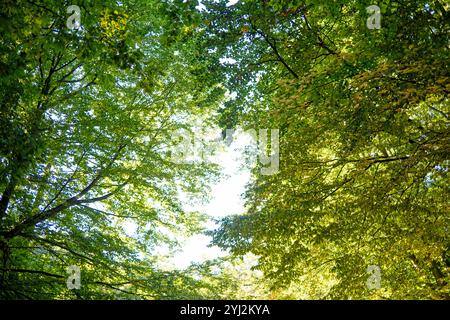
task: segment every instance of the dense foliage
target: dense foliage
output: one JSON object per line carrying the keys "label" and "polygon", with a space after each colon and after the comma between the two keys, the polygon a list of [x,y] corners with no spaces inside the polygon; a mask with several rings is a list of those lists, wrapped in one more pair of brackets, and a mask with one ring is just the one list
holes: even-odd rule
{"label": "dense foliage", "polygon": [[[322,299],[327,298],[450,299],[450,213],[449,166],[450,16],[448,3],[441,0],[390,1],[322,0],[242,0],[230,6],[226,1],[139,0],[107,1],[3,0],[0,13],[0,299],[84,299],[283,298]],[[199,122],[203,127],[280,129],[279,172],[265,176],[257,166],[245,195],[246,213],[224,218],[212,234],[214,244],[229,250],[230,256],[176,271],[161,269],[155,248],[176,245],[176,238],[202,232],[205,214],[184,210],[182,193],[206,198],[209,184],[217,178],[216,167],[207,163],[173,162],[170,150],[175,132],[180,129],[192,131]],[[74,291],[67,288],[67,266],[78,266],[82,271],[82,286]],[[380,7],[381,27],[377,30],[366,26],[369,5]],[[381,286],[375,289],[367,285],[369,265],[380,267]],[[72,25],[70,5],[80,7],[80,25]],[[131,234],[125,227],[131,223],[137,230]]]}
{"label": "dense foliage", "polygon": [[[1,256],[0,293],[2,298],[72,298],[93,298],[136,297],[176,297],[169,288],[174,280],[184,282],[182,275],[167,275],[156,270],[152,249],[159,244],[174,241],[167,234],[173,231],[186,234],[198,231],[203,218],[200,214],[184,212],[177,197],[179,190],[202,191],[212,168],[173,164],[167,151],[173,130],[189,125],[193,117],[206,116],[219,101],[223,91],[214,79],[206,77],[197,50],[196,37],[189,33],[197,13],[193,7],[180,3],[146,1],[99,4],[93,1],[79,1],[81,25],[78,29],[68,29],[66,8],[72,3],[57,1],[6,1],[1,8],[1,122],[0,178]],[[66,287],[66,266],[75,265],[82,269],[83,285],[80,290],[68,291]],[[131,220],[138,226],[137,236],[131,237],[124,232],[124,223]]]}
{"label": "dense foliage", "polygon": [[[238,254],[251,252],[260,257],[259,267],[274,288],[285,288],[291,297],[333,298],[449,298],[450,263],[449,144],[449,14],[442,1],[378,2],[382,16],[380,29],[368,29],[366,8],[372,3],[364,1],[242,1],[234,6],[212,5],[215,24],[210,34],[212,39],[224,41],[223,52],[237,61],[230,70],[230,88],[241,88],[233,82],[241,83],[245,91],[237,90],[236,101],[231,102],[222,122],[233,122],[237,116],[246,127],[280,128],[280,171],[276,175],[262,176],[255,170],[256,179],[249,188],[246,196],[248,208],[246,215],[227,217],[215,235],[216,243]],[[376,264],[381,270],[381,289],[372,291],[366,285],[367,267]],[[220,31],[226,28],[228,37],[220,38]],[[240,78],[243,71],[249,79]]]}

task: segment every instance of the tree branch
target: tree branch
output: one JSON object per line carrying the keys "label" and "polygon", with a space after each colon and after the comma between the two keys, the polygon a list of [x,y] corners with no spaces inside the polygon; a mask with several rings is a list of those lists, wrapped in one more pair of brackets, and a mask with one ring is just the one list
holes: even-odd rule
{"label": "tree branch", "polygon": [[299,79],[299,77],[295,71],[291,68],[283,58],[278,51],[277,46],[276,48],[275,42],[273,43],[271,42],[266,34],[260,30],[257,30],[257,33],[261,35],[263,38],[269,45],[277,57],[278,59],[289,72],[297,79]]}

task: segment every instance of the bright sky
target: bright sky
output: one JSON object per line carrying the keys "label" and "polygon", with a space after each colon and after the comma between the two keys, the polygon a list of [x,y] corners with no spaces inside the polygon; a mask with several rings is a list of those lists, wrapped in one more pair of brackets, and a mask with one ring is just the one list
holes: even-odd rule
{"label": "bright sky", "polygon": [[[225,177],[218,183],[212,186],[211,201],[203,206],[190,207],[185,209],[194,209],[205,213],[213,218],[218,218],[233,214],[240,214],[244,212],[244,202],[241,196],[245,190],[245,185],[249,182],[250,176],[249,168],[245,167],[243,156],[243,151],[246,146],[250,145],[251,141],[250,137],[241,133],[236,133],[233,137],[233,142],[223,151],[217,154],[214,161],[221,165],[223,173]],[[225,254],[217,247],[207,247],[212,238],[204,235],[197,235],[187,239],[184,243],[182,250],[171,259],[169,263],[175,267],[180,269],[188,267],[193,262],[201,262],[218,257]],[[214,230],[214,224],[211,220],[207,227]]]}
{"label": "bright sky", "polygon": [[[248,135],[236,132],[233,138],[233,143],[217,154],[213,161],[221,166],[221,171],[224,177],[221,181],[216,184],[211,186],[211,201],[206,204],[193,207],[188,205],[185,206],[185,210],[193,210],[205,213],[213,219],[223,217],[232,214],[240,214],[244,212],[244,203],[242,197],[246,185],[250,179],[250,168],[244,164],[244,148],[252,144],[252,140]],[[187,267],[193,262],[200,263],[204,261],[222,256],[226,254],[217,247],[208,247],[212,239],[205,235],[196,235],[183,241],[181,250],[170,259],[161,265],[161,267],[183,269]],[[133,234],[137,227],[129,222],[125,227],[127,234]],[[205,225],[209,229],[215,229],[216,226],[212,220]],[[237,61],[227,58],[222,58],[221,63],[234,63]],[[165,248],[159,248],[156,253],[164,255],[168,253]],[[230,0],[227,4],[228,7],[235,4],[240,0]],[[205,10],[204,5],[199,1],[198,10]]]}
{"label": "bright sky", "polygon": [[[233,214],[240,214],[244,212],[244,203],[241,197],[245,190],[245,185],[249,182],[250,176],[249,168],[245,168],[243,156],[243,151],[246,145],[251,143],[250,137],[242,134],[236,134],[231,145],[217,155],[215,162],[221,165],[222,173],[226,176],[221,181],[212,187],[211,200],[208,204],[194,208],[189,208],[205,213],[212,218],[218,218]],[[225,253],[215,246],[208,248],[211,238],[205,235],[197,235],[187,239],[184,243],[181,252],[175,255],[169,263],[181,269],[188,267],[193,262],[201,262],[224,255]],[[235,4],[240,0],[230,0],[227,4],[228,7]],[[221,63],[236,63],[233,59],[225,59]],[[214,229],[215,225],[212,221],[206,226],[210,229]],[[199,9],[205,9],[200,0]]]}
{"label": "bright sky", "polygon": [[[231,0],[227,3],[226,7],[231,6],[237,3],[240,0]],[[205,9],[205,7],[201,2],[201,0],[200,0],[198,6],[196,8],[201,11]]]}

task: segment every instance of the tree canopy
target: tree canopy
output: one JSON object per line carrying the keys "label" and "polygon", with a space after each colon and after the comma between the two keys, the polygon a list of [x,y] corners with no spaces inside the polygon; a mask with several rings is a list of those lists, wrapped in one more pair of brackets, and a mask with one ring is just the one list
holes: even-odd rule
{"label": "tree canopy", "polygon": [[[191,298],[348,299],[450,299],[449,85],[450,8],[445,1],[241,0],[231,6],[227,1],[138,0],[104,1],[4,0],[0,14],[0,299],[186,299]],[[279,129],[279,170],[273,174],[261,174],[261,164],[254,168],[245,196],[245,214],[225,216],[211,234],[212,243],[228,251],[230,255],[180,270],[165,270],[159,267],[158,246],[177,246],[176,238],[204,232],[205,213],[185,210],[183,192],[205,199],[219,172],[214,164],[173,162],[171,151],[177,129],[193,133],[195,122],[211,128]],[[75,290],[67,289],[67,266],[80,267],[83,286]],[[367,20],[375,13],[367,9],[371,4],[380,8],[380,28],[369,28]],[[367,284],[373,265],[378,269],[381,283],[375,290]],[[132,235],[126,228],[130,223],[137,229]]]}
{"label": "tree canopy", "polygon": [[[251,252],[260,257],[258,267],[275,288],[286,288],[295,297],[299,293],[315,298],[449,298],[449,234],[449,135],[448,10],[441,1],[381,2],[382,27],[378,30],[367,29],[366,1],[242,1],[231,8],[216,4],[211,14],[218,22],[211,37],[220,37],[220,30],[227,30],[229,40],[223,47],[224,53],[237,61],[229,71],[230,78],[239,79],[243,69],[249,78],[244,86],[246,91],[240,92],[223,119],[238,118],[246,127],[280,127],[280,171],[274,176],[262,176],[255,171],[256,179],[250,186],[246,195],[248,209],[246,215],[227,217],[215,235],[214,242],[239,254]],[[369,290],[366,285],[367,269],[371,264],[381,268],[382,285],[380,290]],[[299,285],[314,283],[305,287],[309,292],[301,292]],[[230,89],[237,85],[230,80]],[[301,293],[290,290],[295,286]]]}
{"label": "tree canopy", "polygon": [[[195,118],[208,115],[221,99],[222,92],[216,80],[205,75],[197,50],[197,36],[189,34],[197,14],[191,6],[181,3],[149,1],[97,4],[91,1],[81,1],[81,27],[70,30],[66,25],[68,3],[57,1],[11,1],[2,6],[1,77],[1,199],[0,203],[2,268],[0,281],[2,298],[70,298],[76,292],[78,298],[115,298],[114,293],[151,298],[170,294],[159,289],[177,277],[156,272],[152,250],[159,244],[173,241],[166,232],[196,233],[203,218],[201,214],[184,212],[177,197],[177,191],[186,189],[193,193],[203,191],[206,179],[214,173],[209,166],[174,165],[167,151],[174,129],[187,125]],[[65,283],[67,265],[77,265],[83,269],[83,285],[79,291],[68,292]],[[123,223],[130,220],[140,229],[136,237],[126,236]]]}

